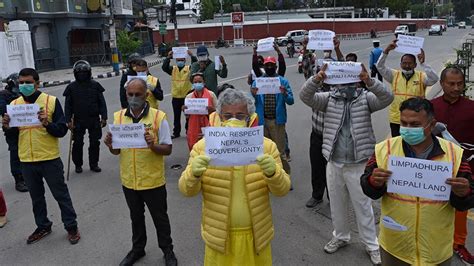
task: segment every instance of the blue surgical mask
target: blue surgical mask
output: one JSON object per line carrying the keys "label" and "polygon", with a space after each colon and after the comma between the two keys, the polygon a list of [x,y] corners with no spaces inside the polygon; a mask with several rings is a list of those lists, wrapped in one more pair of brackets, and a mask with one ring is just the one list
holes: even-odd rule
{"label": "blue surgical mask", "polygon": [[185,61],[177,61],[176,64],[179,68],[181,68],[185,66]]}
{"label": "blue surgical mask", "polygon": [[204,84],[202,83],[193,83],[192,86],[194,90],[198,91],[202,91],[204,87]]}
{"label": "blue surgical mask", "polygon": [[426,137],[424,134],[424,128],[422,127],[400,127],[400,135],[405,142],[410,145],[417,145],[424,141]]}
{"label": "blue surgical mask", "polygon": [[137,76],[147,76],[147,72],[137,72]]}
{"label": "blue surgical mask", "polygon": [[35,92],[35,88],[34,84],[20,84],[19,86],[19,90],[21,94],[27,97],[31,95]]}

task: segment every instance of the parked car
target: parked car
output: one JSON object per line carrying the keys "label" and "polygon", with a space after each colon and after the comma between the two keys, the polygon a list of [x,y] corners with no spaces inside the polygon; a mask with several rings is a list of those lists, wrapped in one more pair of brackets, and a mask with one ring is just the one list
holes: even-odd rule
{"label": "parked car", "polygon": [[441,25],[431,25],[430,29],[429,30],[429,35],[437,35],[441,36],[442,34],[442,29]]}
{"label": "parked car", "polygon": [[466,29],[466,23],[463,21],[462,21],[458,23],[458,28],[460,29],[463,28],[461,29]]}
{"label": "parked car", "polygon": [[308,35],[308,31],[304,30],[291,30],[293,31],[288,31],[285,36],[278,37],[276,40],[277,45],[282,46],[286,46],[288,42],[288,37],[291,37],[294,41],[296,43],[303,43],[304,39],[304,37]]}

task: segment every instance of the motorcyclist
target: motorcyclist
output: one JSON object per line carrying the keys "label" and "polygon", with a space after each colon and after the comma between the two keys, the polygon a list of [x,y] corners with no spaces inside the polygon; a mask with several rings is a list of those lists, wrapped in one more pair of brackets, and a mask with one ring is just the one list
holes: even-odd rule
{"label": "motorcyclist", "polygon": [[287,51],[290,58],[292,58],[294,56],[295,50],[295,41],[290,37],[292,36],[288,37],[287,46]]}

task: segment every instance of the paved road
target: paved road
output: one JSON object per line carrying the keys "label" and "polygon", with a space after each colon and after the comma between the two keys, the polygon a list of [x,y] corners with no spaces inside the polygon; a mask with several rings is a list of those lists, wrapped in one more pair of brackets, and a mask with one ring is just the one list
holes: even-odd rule
{"label": "paved road", "polygon": [[[26,245],[26,238],[35,228],[29,195],[14,191],[14,185],[9,173],[7,148],[5,142],[0,141],[0,186],[4,191],[8,205],[10,223],[0,231],[0,265],[109,265],[118,264],[131,247],[131,231],[128,211],[120,186],[118,163],[118,157],[111,155],[102,145],[100,166],[104,169],[100,174],[91,173],[85,166],[85,172],[79,175],[72,172],[69,186],[78,217],[82,238],[78,245],[72,246],[66,241],[66,234],[62,227],[58,208],[48,191],[47,196],[50,219],[54,222],[52,234],[40,242],[33,245]],[[369,265],[370,262],[355,232],[350,246],[333,255],[324,254],[322,247],[330,240],[332,229],[327,201],[318,209],[307,209],[304,205],[311,194],[309,160],[308,156],[309,136],[311,128],[310,109],[302,104],[298,96],[304,77],[296,72],[296,59],[287,59],[287,76],[291,83],[295,97],[295,105],[288,108],[289,114],[288,130],[292,159],[292,179],[294,190],[285,197],[272,199],[276,238],[272,241],[274,265]],[[200,216],[201,204],[200,197],[186,198],[179,193],[176,183],[182,171],[168,169],[173,164],[186,164],[188,156],[188,152],[185,137],[174,140],[173,154],[166,159],[167,173],[168,204],[175,250],[181,265],[202,265],[204,246],[200,236]],[[426,61],[439,72],[444,62],[454,57],[454,48],[459,47],[459,42],[470,30],[449,29],[442,37],[427,36],[425,41]],[[225,57],[230,69],[228,78],[224,80],[243,90],[247,89],[246,76],[250,69],[251,48],[210,50],[211,56],[222,53]],[[151,220],[147,217],[149,232],[147,255],[140,263],[164,265],[161,252],[158,248]],[[118,92],[119,78],[99,80],[106,89],[110,118],[120,106]],[[344,53],[356,52],[361,62],[367,62],[372,40],[343,41],[341,46]],[[387,110],[373,114],[374,129],[378,140],[385,138],[389,131],[387,119]],[[160,107],[172,117],[169,89],[170,78],[157,67],[152,67],[151,72],[159,76],[167,94]],[[401,54],[393,53],[389,56],[388,65],[396,68]],[[67,160],[68,136],[61,141],[61,149],[63,161]],[[61,96],[64,86],[45,89],[45,91],[56,96]],[[390,37],[381,38],[383,48],[391,41]],[[421,36],[428,35],[425,31],[417,34]],[[474,248],[470,240],[469,245]]]}

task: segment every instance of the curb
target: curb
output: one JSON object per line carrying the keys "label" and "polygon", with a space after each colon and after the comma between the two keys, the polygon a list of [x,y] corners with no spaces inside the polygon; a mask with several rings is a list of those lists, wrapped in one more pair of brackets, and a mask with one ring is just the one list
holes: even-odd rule
{"label": "curb", "polygon": [[[43,88],[56,86],[68,84],[72,83],[75,80],[63,80],[61,81],[50,81],[42,82],[39,86]],[[124,73],[126,73],[127,69],[121,69],[120,71],[116,72],[109,72],[93,76],[92,79],[99,79],[115,77],[120,75]],[[148,67],[150,67],[158,65],[162,63],[164,59],[158,59],[158,60],[151,62],[148,63]]]}

